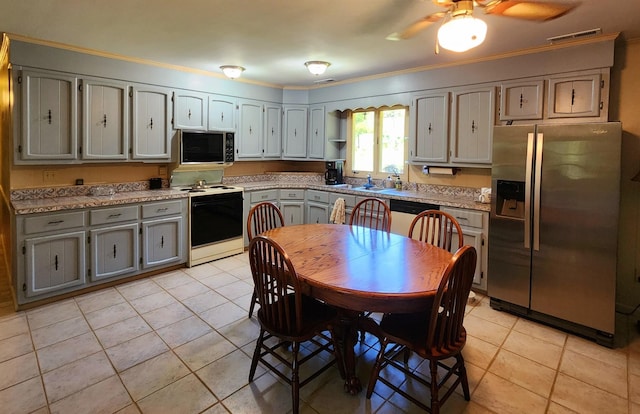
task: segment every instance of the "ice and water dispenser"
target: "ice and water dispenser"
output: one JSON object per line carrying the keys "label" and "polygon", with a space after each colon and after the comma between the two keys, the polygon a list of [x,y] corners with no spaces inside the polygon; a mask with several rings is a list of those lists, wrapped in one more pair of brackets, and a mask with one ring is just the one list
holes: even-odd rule
{"label": "ice and water dispenser", "polygon": [[496,209],[496,214],[502,216],[523,219],[525,213],[524,209],[525,199],[525,183],[520,181],[497,180]]}

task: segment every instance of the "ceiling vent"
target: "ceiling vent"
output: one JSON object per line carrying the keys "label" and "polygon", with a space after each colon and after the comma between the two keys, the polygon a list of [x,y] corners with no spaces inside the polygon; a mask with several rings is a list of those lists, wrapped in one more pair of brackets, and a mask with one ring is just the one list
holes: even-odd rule
{"label": "ceiling vent", "polygon": [[567,34],[553,37],[547,38],[547,41],[551,43],[556,43],[564,41],[578,39],[586,37],[598,35],[602,33],[601,28],[597,28],[584,31]]}
{"label": "ceiling vent", "polygon": [[314,84],[325,84],[335,82],[335,79],[327,78],[329,79],[325,79],[319,80],[314,81]]}

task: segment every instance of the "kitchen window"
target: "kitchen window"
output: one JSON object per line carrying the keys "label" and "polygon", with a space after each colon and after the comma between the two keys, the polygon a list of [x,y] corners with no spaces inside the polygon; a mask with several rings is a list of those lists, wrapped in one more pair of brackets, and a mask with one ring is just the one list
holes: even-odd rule
{"label": "kitchen window", "polygon": [[384,178],[393,174],[404,174],[407,149],[408,109],[403,106],[396,106],[376,109],[358,110],[351,113],[351,123],[352,127],[350,145],[351,169],[356,173],[367,173],[376,178]]}

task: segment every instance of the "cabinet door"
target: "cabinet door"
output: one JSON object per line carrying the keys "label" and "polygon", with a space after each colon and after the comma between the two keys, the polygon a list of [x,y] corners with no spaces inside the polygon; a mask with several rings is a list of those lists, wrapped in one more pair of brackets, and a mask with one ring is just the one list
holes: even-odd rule
{"label": "cabinet door", "polygon": [[329,206],[326,204],[322,204],[311,202],[307,202],[307,207],[306,221],[307,223],[324,224],[328,223],[329,217]]}
{"label": "cabinet door", "polygon": [[213,95],[209,97],[208,116],[208,129],[213,130],[235,132],[236,128],[235,121],[236,104],[235,99],[222,96]]}
{"label": "cabinet door", "polygon": [[[482,272],[483,265],[482,261],[483,255],[483,233],[479,230],[462,227],[464,245],[472,245],[476,250],[477,258],[473,282],[474,285],[481,285],[484,276]],[[458,243],[458,232],[454,229],[453,231],[452,246],[451,250],[454,252],[459,248]]]}
{"label": "cabinet door", "polygon": [[280,203],[280,207],[283,214],[285,225],[295,225],[304,223],[304,202],[300,201],[295,202],[293,201],[283,201]]}
{"label": "cabinet door", "polygon": [[306,158],[307,154],[307,107],[301,106],[289,106],[284,108],[284,126],[285,130],[284,137],[284,157],[297,158]]}
{"label": "cabinet door", "polygon": [[414,105],[416,113],[415,117],[416,129],[415,133],[416,137],[414,146],[411,149],[411,158],[416,161],[437,162],[446,162],[448,159],[448,134],[449,112],[449,92],[420,96],[415,98]]}
{"label": "cabinet door", "polygon": [[600,110],[600,91],[601,85],[600,78],[600,74],[595,74],[591,75],[581,76],[566,78],[552,78],[549,82],[549,118],[568,117],[595,117],[599,116]]}
{"label": "cabinet door", "polygon": [[325,153],[324,154],[325,146],[325,106],[319,106],[310,108],[310,125],[308,138],[309,140],[309,144],[308,158],[324,159]]}
{"label": "cabinet door", "polygon": [[22,71],[21,76],[22,130],[21,143],[18,147],[20,158],[26,160],[62,160],[75,159],[77,155],[77,77],[50,72]]}
{"label": "cabinet door", "polygon": [[453,100],[454,104],[451,158],[452,162],[490,164],[492,152],[492,133],[495,114],[494,87],[484,88],[485,89],[462,90],[454,93]]}
{"label": "cabinet door", "polygon": [[84,231],[74,232],[42,237],[36,237],[25,240],[25,248],[26,272],[25,276],[26,290],[26,296],[31,297],[53,291],[85,284],[85,239],[86,235]]}
{"label": "cabinet door", "polygon": [[169,217],[164,219],[142,222],[143,238],[143,252],[142,256],[143,262],[143,268],[157,266],[180,261],[183,257],[183,222],[182,217]]}
{"label": "cabinet door", "polygon": [[139,268],[138,239],[138,222],[129,224],[91,230],[91,270],[90,272],[92,280],[99,280],[137,272]]}
{"label": "cabinet door", "polygon": [[237,148],[237,154],[238,158],[261,158],[263,154],[263,127],[262,123],[263,107],[262,102],[252,101],[242,101],[239,103],[240,121],[240,125],[239,132],[236,136]]}
{"label": "cabinet door", "polygon": [[519,80],[521,81],[506,82],[501,85],[501,95],[500,120],[537,119],[542,119],[543,97],[543,90],[544,80]]}
{"label": "cabinet door", "polygon": [[185,91],[179,91],[174,93],[174,112],[173,129],[201,130],[207,130],[206,119],[208,100],[208,96],[201,93]]}
{"label": "cabinet door", "polygon": [[282,154],[282,108],[280,105],[272,104],[266,104],[264,111],[264,130],[263,135],[264,139],[263,158],[280,158]]}
{"label": "cabinet door", "polygon": [[128,122],[127,87],[124,83],[88,80],[83,80],[83,114],[84,126],[83,145],[81,153],[83,159],[126,159],[128,154]]}
{"label": "cabinet door", "polygon": [[133,144],[132,158],[144,160],[148,159],[169,160],[171,156],[170,140],[171,136],[170,115],[170,93],[168,89],[150,88],[135,85],[132,89],[133,109],[132,119],[133,129]]}

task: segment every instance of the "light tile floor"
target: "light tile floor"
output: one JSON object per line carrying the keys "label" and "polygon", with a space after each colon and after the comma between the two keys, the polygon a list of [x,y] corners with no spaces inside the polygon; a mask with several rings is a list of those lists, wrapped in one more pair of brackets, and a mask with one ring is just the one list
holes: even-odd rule
{"label": "light tile floor", "polygon": [[[257,320],[246,318],[253,286],[246,256],[244,254],[191,268],[178,270],[29,310],[0,316],[0,412],[5,413],[229,413],[287,413],[291,408],[289,387],[260,367],[253,383],[247,383],[250,359],[258,332]],[[464,351],[471,389],[471,401],[466,403],[458,390],[444,406],[444,413],[640,413],[640,337],[633,326],[636,318],[618,317],[620,346],[612,350],[563,332],[504,313],[490,309],[487,298],[480,297],[468,307],[465,325],[468,331],[468,342]],[[332,368],[301,390],[301,412],[306,413],[419,413],[417,408],[379,384],[370,400],[363,395],[351,396],[344,393],[338,371]],[[365,386],[377,348],[376,339],[368,335],[366,344],[358,344],[358,373]],[[413,356],[411,362],[419,372],[427,372],[425,367]],[[396,382],[404,381],[398,374],[391,374]],[[414,384],[404,383],[405,388],[414,388]]]}

